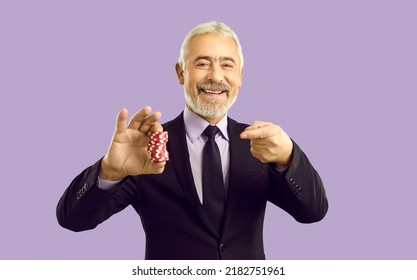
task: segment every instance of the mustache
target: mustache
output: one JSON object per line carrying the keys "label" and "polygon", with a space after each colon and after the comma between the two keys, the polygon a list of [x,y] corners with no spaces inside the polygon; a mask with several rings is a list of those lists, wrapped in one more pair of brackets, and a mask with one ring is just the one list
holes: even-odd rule
{"label": "mustache", "polygon": [[229,86],[223,83],[219,83],[207,81],[206,81],[199,84],[198,83],[197,88],[198,90],[213,91],[228,91],[230,90]]}

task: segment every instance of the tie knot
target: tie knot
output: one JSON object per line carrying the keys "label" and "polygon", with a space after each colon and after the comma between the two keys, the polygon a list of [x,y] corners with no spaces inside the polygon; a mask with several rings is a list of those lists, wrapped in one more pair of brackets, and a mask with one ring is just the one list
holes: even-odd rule
{"label": "tie knot", "polygon": [[203,134],[207,136],[210,139],[214,139],[215,135],[218,133],[219,129],[217,126],[214,126],[210,125],[204,130]]}

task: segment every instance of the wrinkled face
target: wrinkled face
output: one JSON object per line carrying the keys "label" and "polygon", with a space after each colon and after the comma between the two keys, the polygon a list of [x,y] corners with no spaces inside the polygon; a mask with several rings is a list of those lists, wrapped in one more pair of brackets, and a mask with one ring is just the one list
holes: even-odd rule
{"label": "wrinkled face", "polygon": [[177,63],[176,70],[180,84],[184,85],[185,96],[188,108],[211,123],[216,123],[221,120],[224,115],[236,100],[242,80],[243,71],[240,71],[240,60],[238,55],[237,46],[233,39],[212,33],[194,36],[190,42],[188,51],[186,54],[184,71]]}

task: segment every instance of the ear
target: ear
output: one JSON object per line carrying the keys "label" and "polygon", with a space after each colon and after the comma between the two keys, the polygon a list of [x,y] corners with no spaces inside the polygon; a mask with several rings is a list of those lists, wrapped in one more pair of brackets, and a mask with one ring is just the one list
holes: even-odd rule
{"label": "ear", "polygon": [[243,65],[241,72],[240,71],[240,76],[239,87],[243,86],[242,85],[243,76],[244,72],[244,67]]}
{"label": "ear", "polygon": [[176,63],[175,67],[176,71],[179,84],[184,85],[184,78],[183,73],[184,75],[183,71],[184,72],[182,68],[179,64],[180,63]]}

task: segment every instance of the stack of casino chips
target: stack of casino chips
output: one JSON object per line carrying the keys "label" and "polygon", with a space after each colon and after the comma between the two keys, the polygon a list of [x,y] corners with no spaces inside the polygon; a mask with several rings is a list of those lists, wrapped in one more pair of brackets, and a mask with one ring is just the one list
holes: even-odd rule
{"label": "stack of casino chips", "polygon": [[152,132],[148,133],[149,140],[147,149],[150,156],[152,162],[159,162],[168,161],[169,159],[169,155],[167,150],[166,145],[168,141],[168,134],[167,130],[162,132]]}

